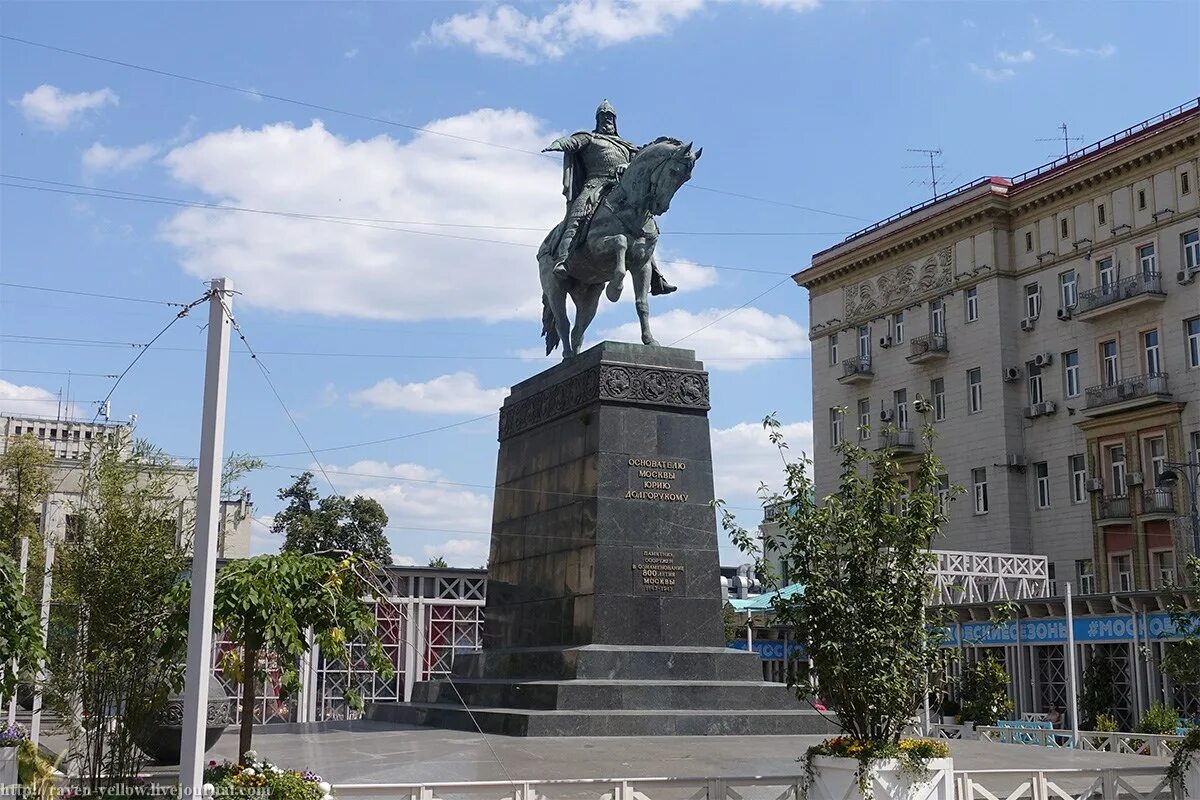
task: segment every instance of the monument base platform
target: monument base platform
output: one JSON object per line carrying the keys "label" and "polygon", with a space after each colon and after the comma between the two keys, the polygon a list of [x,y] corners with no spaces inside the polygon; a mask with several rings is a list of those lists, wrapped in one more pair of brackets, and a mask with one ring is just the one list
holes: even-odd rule
{"label": "monument base platform", "polygon": [[367,719],[520,736],[613,736],[768,735],[827,734],[836,729],[825,717],[804,707],[785,685],[761,681],[759,659],[755,654],[720,648],[586,646],[573,648],[518,648],[464,653],[457,658],[452,679],[416,683],[412,703],[372,704],[367,711]]}

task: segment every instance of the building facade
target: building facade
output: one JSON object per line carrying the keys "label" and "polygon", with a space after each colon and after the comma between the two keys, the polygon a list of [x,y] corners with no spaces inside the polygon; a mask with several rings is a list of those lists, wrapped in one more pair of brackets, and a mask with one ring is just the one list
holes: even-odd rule
{"label": "building facade", "polygon": [[[68,539],[76,522],[91,446],[113,438],[127,446],[133,442],[133,424],[54,417],[0,415],[0,454],[6,450],[9,442],[19,436],[34,436],[53,456],[50,473],[52,491],[43,505],[40,522],[41,532],[48,542],[59,543]],[[218,521],[218,558],[244,558],[250,555],[250,530],[253,514],[253,505],[247,492],[238,498],[221,500]],[[194,466],[180,464],[167,467],[171,497],[178,502],[178,536],[181,544],[188,547],[192,537],[195,513],[196,471]]]}
{"label": "building facade", "polygon": [[1187,483],[1159,488],[1157,478],[1171,463],[1200,459],[1200,103],[1193,101],[1014,179],[984,178],[871,226],[813,257],[811,266],[793,276],[810,294],[815,476],[819,496],[833,491],[837,472],[834,443],[852,436],[867,448],[895,447],[902,464],[916,462],[925,421],[936,431],[935,449],[946,466],[943,485],[965,489],[949,507],[949,525],[938,547],[959,551],[1044,554],[1050,559],[1052,587],[1069,580],[1083,594],[1156,588],[1177,577],[1177,568],[1193,547]]}

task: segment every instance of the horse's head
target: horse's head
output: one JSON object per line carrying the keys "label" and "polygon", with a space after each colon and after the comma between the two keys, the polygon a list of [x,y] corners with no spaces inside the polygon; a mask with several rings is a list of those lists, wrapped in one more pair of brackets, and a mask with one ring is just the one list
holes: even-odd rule
{"label": "horse's head", "polygon": [[664,136],[642,149],[630,165],[626,177],[633,180],[631,188],[635,196],[639,196],[651,214],[660,215],[666,212],[675,193],[691,177],[694,164],[701,157],[703,148],[692,150],[692,143],[684,143]]}

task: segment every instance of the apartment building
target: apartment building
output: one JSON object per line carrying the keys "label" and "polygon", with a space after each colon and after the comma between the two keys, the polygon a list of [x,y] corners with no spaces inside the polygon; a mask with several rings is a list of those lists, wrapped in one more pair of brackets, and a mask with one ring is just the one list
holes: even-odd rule
{"label": "apartment building", "polygon": [[1160,487],[1157,478],[1173,463],[1200,459],[1200,102],[1196,99],[1056,161],[1011,178],[986,177],[876,223],[819,254],[794,279],[809,292],[817,492],[822,496],[836,487],[835,442],[854,436],[867,448],[894,447],[903,464],[913,465],[923,446],[920,431],[926,421],[936,430],[935,450],[945,465],[944,487],[961,486],[940,549],[1039,554],[1049,557],[1052,585],[1072,581],[1077,593],[1152,589],[1177,576],[1177,567],[1193,547],[1186,481]]}
{"label": "apartment building", "polygon": [[[115,439],[127,446],[134,440],[134,424],[55,417],[0,415],[0,453],[4,452],[14,437],[34,436],[52,454],[51,477],[52,492],[43,505],[40,521],[42,535],[52,542],[62,542],[70,537],[79,518],[77,512],[82,496],[82,486],[91,447],[102,441]],[[218,558],[244,558],[250,555],[250,528],[254,505],[247,493],[239,497],[221,501],[218,520]],[[178,502],[178,534],[180,543],[186,545],[191,541],[195,509],[196,467],[184,464],[167,466],[170,497]]]}

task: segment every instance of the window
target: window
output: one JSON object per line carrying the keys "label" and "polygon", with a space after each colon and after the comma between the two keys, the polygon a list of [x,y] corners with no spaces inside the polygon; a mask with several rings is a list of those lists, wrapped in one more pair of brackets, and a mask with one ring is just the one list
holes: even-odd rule
{"label": "window", "polygon": [[930,301],[930,332],[933,334],[945,334],[944,319],[944,301],[940,299]]}
{"label": "window", "polygon": [[978,468],[972,470],[972,477],[975,514],[979,515],[988,513],[988,500],[986,468]]}
{"label": "window", "polygon": [[934,422],[945,421],[946,415],[945,383],[943,378],[936,378],[931,381],[931,393],[934,415]]}
{"label": "window", "polygon": [[971,322],[976,321],[979,315],[978,308],[978,296],[976,287],[971,287],[965,291],[966,315],[966,321]]}
{"label": "window", "polygon": [[892,320],[892,336],[894,345],[904,342],[904,315],[902,311],[894,314]]}
{"label": "window", "polygon": [[1186,195],[1190,193],[1190,175],[1186,170],[1180,174],[1180,192],[1182,195]]}
{"label": "window", "polygon": [[1076,560],[1076,575],[1080,594],[1088,595],[1095,593],[1095,580],[1094,563],[1092,559]]}
{"label": "window", "polygon": [[1132,560],[1131,554],[1115,554],[1110,557],[1111,573],[1111,589],[1118,592],[1128,592],[1133,591]]}
{"label": "window", "polygon": [[1079,366],[1079,358],[1077,350],[1062,353],[1062,359],[1064,371],[1064,394],[1068,397],[1073,397],[1078,396],[1081,392]]}
{"label": "window", "polygon": [[1165,471],[1166,457],[1166,440],[1162,435],[1144,440],[1145,452],[1145,464],[1150,467],[1149,474],[1145,476],[1145,484],[1149,489],[1157,486],[1157,479]]}
{"label": "window", "polygon": [[1097,207],[1097,216],[1098,224],[1102,225],[1106,223],[1106,210],[1104,204],[1099,204]]}
{"label": "window", "polygon": [[93,436],[92,430],[91,432],[90,430],[85,432],[85,439],[87,440],[91,440]]}
{"label": "window", "polygon": [[1151,551],[1152,578],[1155,588],[1161,588],[1174,585],[1176,577],[1175,568],[1175,554],[1173,550],[1163,550],[1159,551]]}
{"label": "window", "polygon": [[1096,264],[1097,276],[1097,286],[1104,288],[1110,287],[1116,280],[1116,273],[1112,257],[1097,260]]}
{"label": "window", "polygon": [[839,444],[843,441],[843,420],[844,416],[842,412],[839,408],[830,408],[830,415],[831,444],[835,446]]}
{"label": "window", "polygon": [[905,430],[909,429],[909,422],[906,390],[897,390],[893,394],[896,427],[900,430]]}
{"label": "window", "polygon": [[81,432],[79,430],[75,430],[73,433],[73,438],[75,441],[79,441]]}
{"label": "window", "polygon": [[1144,210],[1147,204],[1146,197],[1146,193],[1144,189],[1140,189],[1137,193],[1137,206],[1139,210]]}
{"label": "window", "polygon": [[1161,371],[1161,356],[1160,352],[1158,330],[1151,330],[1141,333],[1145,360],[1145,374],[1150,375],[1158,375]]}
{"label": "window", "polygon": [[58,429],[50,429],[50,438],[53,439],[57,438],[58,433]]}
{"label": "window", "polygon": [[78,542],[83,532],[83,525],[84,519],[81,515],[67,514],[65,518],[64,540],[68,543]]}
{"label": "window", "polygon": [[1025,240],[1025,246],[1026,252],[1033,252],[1033,236],[1032,232],[1026,232],[1024,236]]}
{"label": "window", "polygon": [[1030,319],[1035,319],[1039,317],[1041,304],[1040,299],[1040,284],[1036,282],[1025,286],[1026,317]]}
{"label": "window", "polygon": [[947,475],[940,475],[938,481],[938,486],[936,492],[938,511],[944,515],[948,513],[951,497],[949,479]]}
{"label": "window", "polygon": [[1069,456],[1069,467],[1071,478],[1071,502],[1077,504],[1086,502],[1087,498],[1086,489],[1086,460],[1082,454]]}
{"label": "window", "polygon": [[839,362],[839,347],[838,334],[834,333],[829,336],[829,350],[830,364],[836,366]]}
{"label": "window", "polygon": [[982,385],[981,368],[975,368],[968,371],[967,375],[969,390],[969,398],[968,413],[979,413],[982,409],[982,402],[983,398],[982,389]]}
{"label": "window", "polygon": [[1183,247],[1183,259],[1185,270],[1189,273],[1200,269],[1200,230],[1195,229],[1181,234],[1181,239]]}
{"label": "window", "polygon": [[860,399],[857,404],[859,435],[859,440],[863,441],[870,438],[870,426],[871,420],[870,399]]}
{"label": "window", "polygon": [[1151,243],[1138,247],[1136,250],[1138,261],[1142,275],[1147,278],[1152,277],[1157,273],[1155,245]]}
{"label": "window", "polygon": [[1185,320],[1185,333],[1187,341],[1188,367],[1200,367],[1200,317]]}
{"label": "window", "polygon": [[1075,270],[1069,270],[1059,274],[1060,286],[1060,303],[1062,308],[1067,309],[1071,309],[1075,307],[1078,299],[1077,284],[1077,276]]}
{"label": "window", "polygon": [[1065,240],[1069,238],[1069,226],[1068,219],[1064,217],[1060,219],[1060,237]]}
{"label": "window", "polygon": [[38,430],[38,437],[41,438],[45,438],[46,433],[46,429],[43,427],[39,427]]}
{"label": "window", "polygon": [[1044,399],[1041,368],[1035,365],[1031,362],[1027,362],[1027,378],[1029,398],[1030,406],[1042,403]]}
{"label": "window", "polygon": [[1101,363],[1102,367],[1101,372],[1104,385],[1109,386],[1115,385],[1119,380],[1119,369],[1117,343],[1115,339],[1101,342],[1100,349]]}
{"label": "window", "polygon": [[1190,433],[1192,460],[1196,462],[1200,462],[1200,431]]}
{"label": "window", "polygon": [[1115,497],[1124,497],[1126,493],[1126,472],[1125,451],[1123,445],[1114,445],[1106,448],[1106,453],[1109,464],[1112,485],[1109,494]]}
{"label": "window", "polygon": [[1047,462],[1038,462],[1034,464],[1034,470],[1036,479],[1038,503],[1038,509],[1044,509],[1049,508],[1051,504],[1050,497],[1050,483]]}
{"label": "window", "polygon": [[870,353],[870,330],[869,326],[860,326],[858,329],[858,355],[861,357],[867,357]]}

